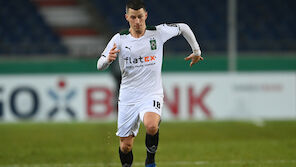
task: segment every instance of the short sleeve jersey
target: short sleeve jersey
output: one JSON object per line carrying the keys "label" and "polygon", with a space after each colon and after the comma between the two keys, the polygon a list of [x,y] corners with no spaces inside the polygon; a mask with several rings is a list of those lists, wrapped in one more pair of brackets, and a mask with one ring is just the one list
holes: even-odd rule
{"label": "short sleeve jersey", "polygon": [[121,71],[122,77],[122,81],[120,87],[119,99],[120,103],[124,103],[129,104],[136,103],[151,97],[152,96],[158,96],[163,97],[163,91],[161,73],[162,64],[163,56],[163,46],[166,41],[175,36],[180,35],[180,30],[178,26],[173,24],[162,24],[155,27],[147,27],[145,33],[142,37],[138,38],[134,38],[128,31],[124,31],[120,33],[115,34],[108,44],[104,51],[103,51],[102,55],[105,59],[109,55],[109,51],[113,48],[114,42],[120,51],[118,54],[119,63]]}

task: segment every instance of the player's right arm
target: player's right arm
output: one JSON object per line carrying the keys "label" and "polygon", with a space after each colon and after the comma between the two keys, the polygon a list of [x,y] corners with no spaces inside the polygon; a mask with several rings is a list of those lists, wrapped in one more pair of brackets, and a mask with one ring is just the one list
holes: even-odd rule
{"label": "player's right arm", "polygon": [[120,50],[118,49],[119,37],[120,37],[119,34],[116,34],[110,41],[105,49],[101,55],[100,59],[97,62],[97,69],[100,70],[104,70],[108,68],[111,63],[115,60],[116,60],[118,53],[119,55]]}

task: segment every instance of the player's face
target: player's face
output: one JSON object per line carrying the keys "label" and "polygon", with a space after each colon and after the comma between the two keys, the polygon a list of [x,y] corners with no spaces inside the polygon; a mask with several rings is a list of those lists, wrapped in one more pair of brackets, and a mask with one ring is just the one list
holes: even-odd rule
{"label": "player's face", "polygon": [[127,21],[129,22],[131,29],[135,32],[139,34],[142,34],[144,31],[146,27],[147,12],[142,8],[138,10],[136,10],[129,8],[125,16]]}

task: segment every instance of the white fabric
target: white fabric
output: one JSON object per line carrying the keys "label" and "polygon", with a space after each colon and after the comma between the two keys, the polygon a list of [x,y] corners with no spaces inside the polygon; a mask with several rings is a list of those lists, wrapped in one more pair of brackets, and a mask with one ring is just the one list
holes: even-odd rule
{"label": "white fabric", "polygon": [[[129,34],[116,34],[108,44],[97,64],[97,68],[101,70],[105,69],[109,66],[108,59],[109,53],[115,43],[120,51],[118,54],[118,58],[122,76],[122,81],[120,87],[119,97],[118,122],[118,131],[116,134],[121,137],[126,137],[132,135],[137,135],[140,123],[146,112],[154,112],[161,115],[161,113],[163,102],[163,91],[161,73],[163,54],[163,46],[165,42],[173,37],[181,34],[182,33],[192,48],[195,53],[199,48],[198,44],[190,28],[184,24],[163,24],[156,26],[156,30],[146,29],[145,34],[139,38],[135,38]],[[154,101],[158,101],[160,105],[160,108],[155,108]]]}
{"label": "white fabric", "polygon": [[98,69],[104,69],[108,64],[104,63],[108,57],[110,51],[115,43],[120,51],[118,54],[119,63],[122,74],[122,80],[120,88],[119,99],[122,103],[126,103],[130,104],[139,102],[141,99],[153,96],[163,96],[163,90],[162,85],[161,72],[163,53],[163,44],[169,39],[180,34],[179,27],[174,25],[174,26],[164,24],[156,27],[156,30],[146,30],[144,36],[137,38],[132,37],[131,34],[126,35],[122,35],[116,34],[111,40],[102,54],[103,55],[98,62]]}
{"label": "white fabric", "polygon": [[183,23],[179,23],[178,25],[180,28],[180,30],[182,34],[187,41],[190,45],[194,54],[199,56],[201,55],[201,51],[198,43],[192,31],[188,25]]}
{"label": "white fabric", "polygon": [[137,136],[141,121],[143,122],[144,115],[148,112],[152,112],[157,114],[161,116],[163,103],[163,98],[156,97],[152,97],[148,99],[144,99],[142,100],[144,101],[133,104],[122,104],[120,101],[118,104],[118,129],[116,135],[120,137],[127,137],[133,135],[133,136]]}
{"label": "white fabric", "polygon": [[112,62],[110,63],[108,62],[108,58],[110,50],[113,48],[113,44],[115,43],[117,44],[120,42],[117,40],[120,35],[119,34],[118,32],[117,34],[113,36],[113,37],[109,42],[107,46],[103,52],[100,59],[97,62],[97,69],[102,70],[103,70],[107,69]]}

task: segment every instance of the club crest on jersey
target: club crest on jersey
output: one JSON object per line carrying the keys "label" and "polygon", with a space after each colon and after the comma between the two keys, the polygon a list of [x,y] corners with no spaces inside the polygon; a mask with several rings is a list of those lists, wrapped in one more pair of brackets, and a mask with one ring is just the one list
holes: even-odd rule
{"label": "club crest on jersey", "polygon": [[149,40],[151,41],[150,42],[151,50],[156,50],[157,48],[156,40],[153,38]]}

